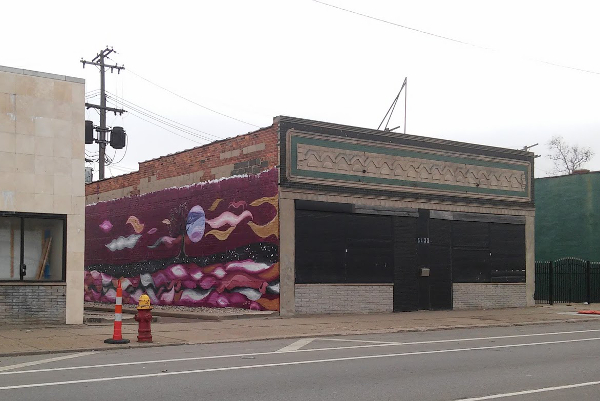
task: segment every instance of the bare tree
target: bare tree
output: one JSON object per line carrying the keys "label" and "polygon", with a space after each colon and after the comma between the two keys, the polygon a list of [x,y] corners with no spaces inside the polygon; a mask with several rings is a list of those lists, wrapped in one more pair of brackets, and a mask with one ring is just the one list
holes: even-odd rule
{"label": "bare tree", "polygon": [[568,145],[561,136],[555,136],[547,143],[552,153],[547,157],[554,161],[554,173],[559,174],[571,174],[576,170],[580,169],[583,164],[587,162],[593,157],[594,153],[589,147],[580,147],[577,145]]}

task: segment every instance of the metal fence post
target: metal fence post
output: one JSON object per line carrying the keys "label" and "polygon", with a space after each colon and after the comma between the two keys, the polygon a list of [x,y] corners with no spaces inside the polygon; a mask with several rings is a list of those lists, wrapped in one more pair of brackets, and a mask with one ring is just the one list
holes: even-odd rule
{"label": "metal fence post", "polygon": [[588,260],[586,263],[586,292],[587,292],[586,296],[586,300],[589,305],[591,302],[591,261]]}
{"label": "metal fence post", "polygon": [[553,305],[554,281],[554,270],[553,261],[550,261],[548,273],[549,279],[549,287],[548,285],[549,291],[549,295],[548,300],[550,305]]}

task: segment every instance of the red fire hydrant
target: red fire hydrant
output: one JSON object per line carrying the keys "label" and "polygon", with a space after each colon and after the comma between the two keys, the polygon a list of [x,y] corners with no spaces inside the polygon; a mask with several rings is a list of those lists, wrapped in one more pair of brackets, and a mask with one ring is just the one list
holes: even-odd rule
{"label": "red fire hydrant", "polygon": [[150,304],[150,298],[145,294],[140,296],[139,302],[137,307],[138,313],[135,314],[134,319],[139,322],[138,331],[138,342],[152,342],[151,327],[152,316],[151,312],[152,308]]}

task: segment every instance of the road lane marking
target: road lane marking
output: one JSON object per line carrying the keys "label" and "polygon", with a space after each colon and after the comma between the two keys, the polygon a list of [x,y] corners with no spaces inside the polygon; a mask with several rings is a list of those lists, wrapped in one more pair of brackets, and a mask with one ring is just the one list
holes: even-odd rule
{"label": "road lane marking", "polygon": [[297,341],[287,346],[282,348],[277,351],[279,353],[285,353],[290,352],[297,351],[310,343],[316,339],[314,338],[305,338]]}
{"label": "road lane marking", "polygon": [[550,341],[534,343],[528,343],[504,345],[476,347],[440,350],[420,351],[386,354],[358,356],[311,360],[248,365],[213,368],[168,372],[140,374],[77,380],[49,382],[7,386],[0,387],[0,391],[17,389],[75,384],[100,382],[118,380],[138,379],[200,373],[230,371],[248,369],[286,366],[316,364],[322,363],[386,358],[406,356],[439,354],[459,352],[501,349],[565,343],[592,341],[600,340],[600,337],[583,339]]}
{"label": "road lane marking", "polygon": [[[378,344],[397,345],[402,343],[396,342],[377,341],[369,340],[345,339],[331,338],[330,338],[319,338],[318,340],[324,341],[345,342],[356,342],[367,343]],[[447,340],[443,340],[441,341],[445,341]]]}
{"label": "road lane marking", "polygon": [[90,355],[96,352],[82,352],[80,353],[72,354],[56,357],[40,360],[22,363],[13,365],[5,366],[0,367],[0,372],[2,372],[21,368],[59,361],[69,359]]}
{"label": "road lane marking", "polygon": [[481,401],[495,399],[512,397],[516,396],[547,392],[568,389],[599,385],[600,381],[596,381],[592,382],[589,382],[573,384],[569,385],[557,386],[535,389],[499,394],[470,398],[462,398],[455,401]]}
{"label": "road lane marking", "polygon": [[[330,347],[306,349],[301,349],[289,352],[292,353],[345,350],[352,349],[373,348],[393,346],[422,345],[455,342],[461,342],[485,340],[492,340],[512,338],[520,338],[549,335],[578,334],[594,332],[600,332],[600,329],[591,329],[587,330],[582,330],[563,332],[538,333],[502,336],[481,337],[441,340],[437,340],[396,343],[389,343],[336,347]],[[0,372],[0,376],[4,375],[34,373],[99,368],[149,364],[179,362],[218,359],[246,357],[251,356],[263,356],[267,355],[282,354],[278,351],[271,351],[267,352],[263,352],[236,354],[178,358],[145,361],[90,365],[40,369],[19,371]]]}

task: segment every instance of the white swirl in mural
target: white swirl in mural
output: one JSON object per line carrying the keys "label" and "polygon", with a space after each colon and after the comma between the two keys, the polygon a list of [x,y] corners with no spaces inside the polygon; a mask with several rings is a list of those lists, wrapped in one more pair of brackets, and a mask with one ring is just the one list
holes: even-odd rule
{"label": "white swirl in mural", "polygon": [[117,238],[112,240],[110,243],[105,245],[109,250],[113,252],[117,250],[122,250],[126,248],[132,249],[136,244],[141,236],[137,234],[133,234],[127,237],[121,236]]}
{"label": "white swirl in mural", "polygon": [[218,267],[213,271],[213,275],[221,279],[224,277],[225,277],[226,273],[224,269],[222,267]]}
{"label": "white swirl in mural", "polygon": [[108,286],[112,282],[112,278],[111,276],[107,274],[101,273],[100,278],[101,276],[102,281],[102,285],[104,286]]}
{"label": "white swirl in mural", "polygon": [[233,226],[237,226],[240,222],[247,218],[253,219],[253,215],[250,211],[246,210],[246,211],[242,212],[239,216],[227,211],[222,213],[221,215],[213,219],[205,221],[212,227],[216,229],[221,227],[225,225]]}
{"label": "white swirl in mural", "polygon": [[181,300],[184,301],[188,301],[197,302],[205,298],[210,294],[211,290],[208,290],[202,291],[190,289],[187,289],[182,292]]}
{"label": "white swirl in mural", "polygon": [[110,302],[115,302],[116,298],[116,290],[112,288],[108,290],[107,290],[105,294],[106,299]]}
{"label": "white swirl in mural", "polygon": [[253,301],[256,301],[262,297],[262,293],[261,292],[251,288],[243,288],[239,289],[232,290],[235,292],[241,293],[249,299]]}
{"label": "white swirl in mural", "polygon": [[181,279],[182,278],[187,277],[187,272],[183,266],[179,264],[177,265],[171,266],[169,270],[170,270],[171,274],[177,278]]}
{"label": "white swirl in mural", "polygon": [[258,263],[249,260],[245,261],[240,261],[226,264],[227,271],[232,271],[239,270],[252,273],[258,273],[266,270],[270,268],[271,266],[267,264],[263,263]]}
{"label": "white swirl in mural", "polygon": [[147,274],[141,274],[140,276],[140,280],[143,286],[145,287],[149,287],[150,285],[154,285],[154,282],[152,277],[150,274],[146,273]]}
{"label": "white swirl in mural", "polygon": [[132,286],[132,284],[129,278],[121,278],[121,280],[122,290],[124,291],[130,286]]}

